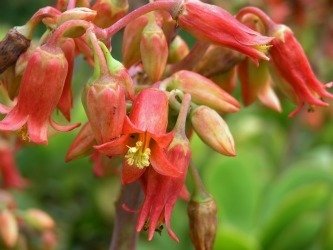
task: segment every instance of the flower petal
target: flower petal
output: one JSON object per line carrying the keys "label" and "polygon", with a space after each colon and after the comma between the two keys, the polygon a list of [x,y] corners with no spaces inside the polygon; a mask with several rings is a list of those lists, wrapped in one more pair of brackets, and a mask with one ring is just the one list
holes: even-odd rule
{"label": "flower petal", "polygon": [[129,140],[129,135],[124,135],[111,141],[100,145],[94,146],[95,150],[96,149],[103,154],[110,156],[122,155],[126,153],[128,149],[127,147]]}
{"label": "flower petal", "polygon": [[164,175],[172,177],[179,177],[182,173],[183,172],[179,170],[174,167],[167,158],[165,153],[163,149],[157,143],[153,142],[151,147],[151,156],[150,160],[151,164],[155,171],[162,175]]}
{"label": "flower petal", "polygon": [[164,134],[160,134],[158,135],[147,132],[150,136],[150,137],[154,139],[157,144],[162,148],[167,148],[173,139],[174,137],[174,133],[172,130],[171,132]]}
{"label": "flower petal", "polygon": [[128,165],[126,161],[124,161],[122,171],[122,183],[123,185],[131,183],[138,179],[145,171],[146,170],[145,168],[141,169],[133,165]]}

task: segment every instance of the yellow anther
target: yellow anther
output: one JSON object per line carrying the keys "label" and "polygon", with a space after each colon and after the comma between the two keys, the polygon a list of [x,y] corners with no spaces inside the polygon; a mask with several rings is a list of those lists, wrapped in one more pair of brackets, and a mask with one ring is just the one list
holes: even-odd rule
{"label": "yellow anther", "polygon": [[135,147],[128,147],[129,149],[125,156],[126,160],[127,158],[127,163],[132,166],[133,165],[134,165],[139,168],[142,169],[149,166],[150,164],[150,160],[149,162],[151,151],[149,148],[143,148],[143,142],[141,141],[137,141]]}
{"label": "yellow anther", "polygon": [[255,48],[259,51],[265,53],[265,54],[269,51],[270,47],[273,47],[270,45],[256,45]]}

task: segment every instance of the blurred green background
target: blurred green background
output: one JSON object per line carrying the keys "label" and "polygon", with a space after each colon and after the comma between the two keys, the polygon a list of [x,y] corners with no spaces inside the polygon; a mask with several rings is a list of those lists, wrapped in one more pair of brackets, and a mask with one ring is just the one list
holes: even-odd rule
{"label": "blurred green background", "polygon": [[[279,115],[256,104],[226,118],[236,142],[238,155],[234,158],[225,157],[213,152],[196,137],[192,140],[193,162],[198,166],[204,182],[218,204],[219,227],[215,246],[215,250],[328,250],[333,249],[333,149],[333,119],[327,119],[315,129],[307,124],[306,120],[302,115],[292,120],[286,117],[293,107],[288,101],[283,100],[284,112]],[[96,250],[108,248],[113,226],[114,204],[119,192],[119,181],[117,177],[98,179],[93,176],[89,159],[85,158],[65,164],[64,159],[67,150],[77,131],[56,135],[51,139],[47,147],[31,145],[24,148],[17,154],[17,161],[24,176],[31,180],[31,186],[24,191],[14,191],[21,208],[38,207],[50,213],[58,223],[59,250]],[[192,249],[189,237],[188,222],[185,202],[179,201],[174,212],[172,224],[180,240],[179,244],[172,241],[164,231],[160,237],[157,233],[152,242],[147,242],[145,232],[141,233],[138,246],[138,250],[159,249]],[[1,0],[0,25],[2,36],[9,27],[23,24],[37,9],[51,3],[45,0]],[[319,44],[316,38],[320,30],[308,25],[296,29],[296,33],[310,56],[321,79],[326,82],[333,79],[333,62],[321,55],[318,51]],[[75,89],[79,90],[86,82],[91,72],[84,60],[80,59],[76,61],[74,83]],[[74,104],[73,121],[86,121],[79,94]],[[115,37],[113,50],[116,56],[120,57],[120,37]],[[247,3],[247,1],[237,1],[227,6],[234,10]],[[251,1],[258,5],[262,1]]]}

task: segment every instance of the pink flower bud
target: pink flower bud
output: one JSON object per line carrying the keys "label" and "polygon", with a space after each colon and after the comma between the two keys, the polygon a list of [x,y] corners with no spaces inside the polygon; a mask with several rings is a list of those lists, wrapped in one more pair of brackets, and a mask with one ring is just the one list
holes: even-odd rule
{"label": "pink flower bud", "polygon": [[266,45],[273,39],[269,37],[263,36],[259,33],[254,31],[241,23],[229,13],[222,8],[204,3],[194,0],[190,0],[182,3],[174,11],[173,15],[178,20],[179,26],[185,29],[200,39],[204,39],[221,46],[225,46],[238,51],[246,55],[256,62],[260,59],[269,60],[265,53],[267,49]]}
{"label": "pink flower bud", "polygon": [[149,16],[150,20],[146,26],[143,30],[141,39],[140,46],[141,57],[144,69],[150,79],[154,82],[158,81],[161,77],[164,72],[168,56],[168,45],[163,31],[157,23],[156,24],[155,15],[152,14]]}
{"label": "pink flower bud", "polygon": [[128,10],[129,6],[127,0],[97,0],[93,6],[92,7],[93,10],[97,11],[97,15],[95,21],[94,19],[94,23],[98,26],[102,28],[105,28],[111,25],[116,21],[125,15]]}
{"label": "pink flower bud", "polygon": [[180,61],[187,56],[189,52],[189,48],[185,41],[179,36],[176,36],[172,41],[169,48],[168,62],[171,63],[176,63]]}
{"label": "pink flower bud", "polygon": [[41,210],[37,209],[29,209],[24,212],[23,217],[26,223],[33,228],[40,231],[44,231],[46,230],[53,229],[55,225],[55,223],[54,221],[48,214]]}
{"label": "pink flower bud", "polygon": [[191,111],[191,119],[192,125],[195,131],[202,140],[209,146],[216,151],[222,154],[229,156],[235,156],[236,152],[233,138],[228,126],[219,114],[214,110],[206,106],[200,106]]}
{"label": "pink flower bud", "polygon": [[142,32],[145,26],[146,26],[148,22],[148,18],[146,15],[138,18],[131,22],[125,27],[123,39],[122,48],[123,62],[126,68],[128,68],[133,65],[137,63],[141,60],[140,47],[140,43],[142,35]]}
{"label": "pink flower bud", "polygon": [[166,79],[161,82],[161,88],[169,90],[176,89],[182,90],[185,93],[190,93],[193,102],[199,105],[205,105],[210,107],[220,113],[231,113],[239,111],[240,105],[237,100],[230,95],[219,87],[212,81],[196,73],[189,71],[182,70],[174,74],[170,77]]}
{"label": "pink flower bud", "polygon": [[14,247],[17,243],[19,232],[19,231],[16,219],[12,213],[6,209],[0,211],[0,238],[6,247],[10,248]]}

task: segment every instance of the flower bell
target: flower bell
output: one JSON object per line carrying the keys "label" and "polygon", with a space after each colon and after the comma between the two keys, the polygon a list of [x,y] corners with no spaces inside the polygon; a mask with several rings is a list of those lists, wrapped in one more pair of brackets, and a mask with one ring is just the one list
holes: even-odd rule
{"label": "flower bell", "polygon": [[35,50],[29,60],[23,75],[16,105],[10,111],[0,123],[0,130],[5,131],[14,131],[22,129],[26,124],[27,135],[30,141],[40,144],[47,144],[47,133],[49,124],[58,131],[68,131],[75,128],[80,124],[76,124],[69,126],[61,126],[57,124],[52,120],[51,115],[60,99],[67,75],[68,65],[67,61],[63,52],[60,48],[49,44],[45,44]]}
{"label": "flower bell", "polygon": [[291,29],[283,25],[275,25],[273,35],[276,38],[270,43],[273,45],[270,51],[270,55],[275,68],[279,74],[292,89],[296,97],[296,102],[298,106],[290,115],[291,116],[295,115],[304,106],[305,102],[311,106],[326,106],[330,105],[321,99],[324,98],[333,98],[333,95],[326,90],[326,86],[319,81],[312,70],[310,64],[302,47],[295,37]]}
{"label": "flower bell", "polygon": [[125,120],[123,128],[123,135],[108,142],[94,147],[101,152],[109,156],[116,156],[125,155],[122,170],[122,180],[123,184],[131,183],[139,178],[146,170],[150,165],[158,173],[162,175],[171,176],[175,177],[180,175],[182,172],[174,167],[167,158],[165,150],[169,145],[173,138],[173,133],[166,133],[168,118],[168,98],[164,92],[153,88],[149,88],[141,91],[134,100],[131,113]]}
{"label": "flower bell", "polygon": [[187,0],[189,1],[182,2],[174,9],[173,14],[174,18],[178,21],[179,26],[188,31],[198,38],[207,40],[217,45],[224,46],[238,51],[249,57],[257,63],[260,59],[269,60],[265,53],[268,49],[267,45],[272,39],[272,38],[264,36],[259,33],[254,31],[241,23],[229,13],[222,8],[195,0]]}

